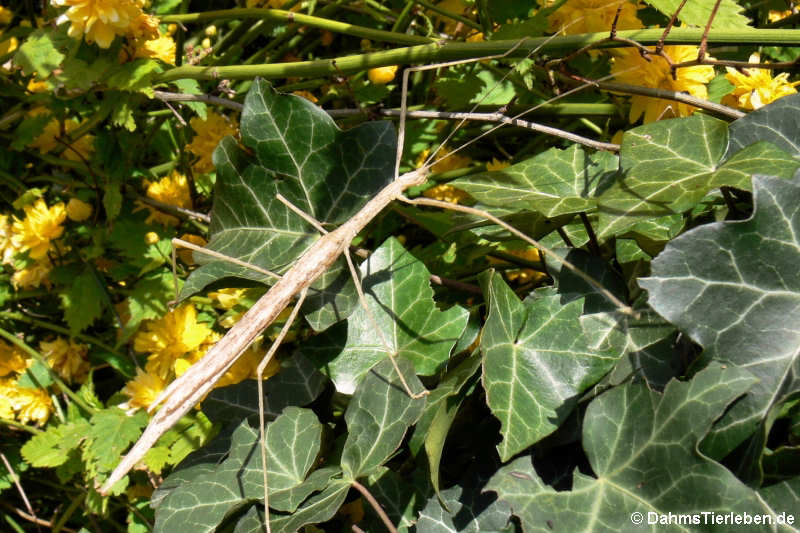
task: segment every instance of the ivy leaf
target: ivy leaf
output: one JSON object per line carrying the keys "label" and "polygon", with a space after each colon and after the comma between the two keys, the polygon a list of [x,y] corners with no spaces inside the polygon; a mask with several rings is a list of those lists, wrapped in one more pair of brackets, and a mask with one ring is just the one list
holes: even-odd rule
{"label": "ivy leaf", "polygon": [[[287,515],[272,516],[270,523],[271,531],[275,533],[294,533],[306,525],[324,522],[331,519],[344,502],[351,485],[346,480],[334,480],[321,492],[311,497],[294,513]],[[262,533],[266,530],[263,515],[263,506],[253,505],[237,523],[233,533]]]}
{"label": "ivy leaf", "polygon": [[536,291],[536,297],[522,303],[496,272],[482,275],[481,282],[489,304],[489,313],[480,344],[483,355],[483,381],[489,407],[500,421],[503,440],[498,446],[500,457],[504,461],[551,433],[563,422],[578,400],[580,393],[595,383],[614,365],[621,354],[609,347],[598,348],[594,334],[581,320],[584,304],[584,297],[562,305],[560,296],[551,289]]}
{"label": "ivy leaf", "polygon": [[[218,173],[208,248],[227,256],[277,272],[285,270],[310,246],[319,239],[319,233],[302,218],[275,198],[279,193],[300,209],[323,223],[337,224],[345,221],[393,178],[396,137],[391,125],[384,122],[369,122],[342,132],[327,114],[307,100],[298,96],[277,94],[264,80],[256,80],[247,96],[241,122],[242,142],[248,153],[229,137],[221,141],[213,156]],[[352,297],[345,300],[333,298],[342,290],[355,291],[334,275],[311,287],[309,308],[318,311],[330,302],[332,309],[327,317],[317,318],[324,326],[346,317],[355,301]],[[272,284],[275,279],[215,260],[194,271],[183,288],[182,299],[222,277],[235,276]],[[315,297],[323,299],[313,303]]]}
{"label": "ivy leaf", "polygon": [[[525,532],[572,531],[594,532],[627,527],[634,512],[641,513],[646,521],[649,512],[683,514],[708,511],[758,514],[770,511],[755,492],[741,482],[725,467],[696,452],[697,444],[714,421],[735,398],[745,392],[756,380],[744,370],[714,365],[699,373],[689,382],[670,381],[662,394],[651,390],[643,384],[630,384],[612,389],[590,402],[584,417],[582,442],[595,477],[575,471],[570,491],[556,491],[541,480],[532,466],[530,457],[521,457],[499,470],[486,487],[496,492],[500,500],[508,502],[519,519]],[[686,531],[685,527],[675,527],[669,531]]]}
{"label": "ivy leaf", "polygon": [[752,189],[750,176],[767,171],[772,176],[790,179],[800,166],[800,161],[785,152],[769,142],[759,141],[742,149],[725,162],[715,173],[710,185],[713,188],[725,185],[748,191]]}
{"label": "ivy leaf", "polygon": [[503,530],[508,526],[511,510],[508,503],[498,500],[496,496],[486,493],[480,494],[478,490],[470,490],[457,485],[441,492],[441,497],[432,496],[427,502],[426,506],[420,513],[417,523],[417,531],[421,533],[478,533],[495,532]]}
{"label": "ivy leaf", "polygon": [[[747,146],[760,141],[765,141],[771,143],[785,152],[795,157],[800,156],[800,131],[797,127],[797,118],[800,113],[800,94],[792,94],[781,98],[770,104],[752,112],[730,124],[730,144],[726,158]],[[762,173],[773,173],[762,170]]]}
{"label": "ivy leaf", "polygon": [[[281,371],[263,383],[264,399],[264,412],[266,417],[277,417],[287,406],[304,406],[315,400],[325,387],[326,379],[311,363],[308,359],[300,354],[296,354],[288,360],[282,363]],[[234,385],[213,390],[203,404],[204,413],[213,421],[224,423],[230,420],[259,414],[257,380],[249,379]]]}
{"label": "ivy leaf", "polygon": [[437,371],[448,358],[452,349],[465,329],[469,313],[457,305],[445,311],[438,310],[433,299],[429,271],[394,238],[390,238],[360,266],[362,284],[370,314],[359,306],[347,321],[306,342],[300,351],[310,357],[329,374],[339,392],[351,394],[362,376],[379,361],[394,354],[413,362],[416,373],[429,376]]}
{"label": "ivy leaf", "polygon": [[501,170],[482,173],[452,181],[452,185],[469,193],[476,199],[488,205],[537,211],[547,217],[593,210],[596,206],[596,197],[608,184],[609,178],[616,172],[619,164],[616,156],[607,152],[600,152],[590,155],[582,148],[574,145],[566,149],[552,148],[536,156]]}
{"label": "ivy leaf", "polygon": [[723,121],[704,115],[697,114],[687,118],[659,121],[632,129],[625,133],[620,151],[620,179],[598,198],[600,213],[598,237],[605,238],[620,234],[637,223],[647,219],[679,213],[693,207],[714,186],[713,179],[717,164],[724,154],[728,145],[727,124]]}
{"label": "ivy leaf", "polygon": [[[263,479],[261,455],[259,451],[259,432],[245,420],[233,431],[227,457],[217,464],[211,463],[200,469],[194,469],[191,477],[182,476],[183,483],[172,489],[159,501],[156,510],[156,529],[160,531],[191,529],[199,533],[214,531],[229,514],[263,497]],[[267,427],[267,459],[270,495],[279,502],[283,499],[285,508],[290,509],[286,496],[304,483],[306,475],[314,464],[319,447],[322,427],[313,412],[302,408],[290,407]],[[321,484],[317,478],[313,480],[317,489],[324,487],[334,471],[326,471]]]}
{"label": "ivy leaf", "polygon": [[[712,17],[713,3],[701,2],[686,2],[682,7],[680,0],[645,0],[645,3],[653,7],[669,18],[678,11],[678,19],[685,25],[704,27]],[[713,16],[712,29],[736,29],[749,28],[750,20],[742,14],[744,9],[734,0],[722,0]]]}
{"label": "ivy leaf", "polygon": [[70,40],[65,34],[44,29],[38,29],[31,33],[20,46],[14,57],[14,62],[21,66],[25,75],[30,76],[35,72],[39,78],[47,78],[52,72],[60,66],[65,57],[64,52],[69,45]]}
{"label": "ivy leaf", "polygon": [[[345,414],[348,432],[341,459],[342,468],[347,479],[354,480],[369,474],[384,463],[400,444],[408,428],[415,423],[421,414],[425,404],[425,398],[411,398],[392,363],[387,358],[374,366],[358,386]],[[413,394],[418,394],[424,390],[408,361],[398,358],[396,362]]]}
{"label": "ivy leaf", "polygon": [[70,287],[60,295],[65,318],[71,333],[75,334],[85,329],[101,316],[104,302],[108,301],[108,296],[105,292],[92,268],[88,265],[72,282]]}
{"label": "ivy leaf", "polygon": [[800,279],[796,265],[800,260],[800,213],[800,182],[759,176],[754,178],[754,214],[747,221],[714,223],[696,228],[673,240],[652,263],[652,277],[640,280],[640,285],[650,293],[650,306],[704,347],[708,357],[724,363],[745,367],[761,381],[727,412],[705,444],[714,457],[722,457],[744,440],[782,397],[800,388],[800,331],[797,327],[796,311],[800,305]]}
{"label": "ivy leaf", "polygon": [[428,458],[431,483],[435,492],[439,492],[439,469],[443,451],[448,432],[466,396],[465,385],[472,381],[480,367],[481,357],[474,355],[464,360],[456,367],[448,372],[437,387],[428,395],[425,410],[415,426],[413,435],[409,443],[410,450],[415,454],[424,446]]}

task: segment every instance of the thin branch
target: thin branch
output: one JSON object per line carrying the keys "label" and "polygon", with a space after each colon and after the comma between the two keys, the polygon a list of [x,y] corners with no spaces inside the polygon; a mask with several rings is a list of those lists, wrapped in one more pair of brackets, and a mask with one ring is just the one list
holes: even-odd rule
{"label": "thin branch", "polygon": [[[35,524],[47,527],[52,529],[54,525],[52,521],[37,518],[5,502],[0,501],[0,506],[14,513],[25,520]],[[61,530],[67,533],[78,533],[78,531],[70,528],[62,527]]]}
{"label": "thin branch", "polygon": [[[205,223],[210,223],[211,219],[209,215],[181,207],[168,204],[139,194],[135,192],[131,192],[130,195],[141,202],[180,218],[187,218],[199,220]],[[130,190],[133,191],[132,187]]]}
{"label": "thin branch", "polygon": [[397,530],[386,513],[377,501],[368,490],[367,488],[362,485],[357,481],[353,480],[352,485],[351,486],[357,490],[367,501],[379,516],[390,533],[397,533]]}
{"label": "thin branch", "polygon": [[39,519],[33,509],[25,491],[21,484],[19,478],[4,453],[0,452],[0,457],[14,484],[27,509],[34,521],[38,523]]}
{"label": "thin branch", "polygon": [[243,104],[237,102],[226,98],[203,94],[191,94],[177,93],[165,91],[155,90],[154,93],[155,98],[165,102],[201,102],[229,108],[238,111],[243,110]]}
{"label": "thin branch", "polygon": [[[615,152],[619,150],[619,145],[598,141],[569,132],[534,122],[507,116],[501,113],[455,112],[430,111],[426,110],[406,111],[406,118],[425,119],[432,118],[437,119],[485,122],[512,125],[530,130],[538,133],[542,133],[572,141],[595,149]],[[194,95],[156,91],[160,94],[159,98],[166,101],[201,101],[223,105],[232,109],[241,110],[243,105],[232,101],[205,95]],[[353,109],[345,109],[343,110],[327,110],[328,114],[333,117],[348,116],[358,114],[363,114],[363,110]],[[402,110],[388,109],[380,109],[375,111],[383,116],[392,117],[402,117]],[[225,101],[224,105],[216,100]]]}
{"label": "thin branch", "polygon": [[559,74],[559,76],[572,83],[591,83],[601,90],[616,92],[627,94],[635,94],[639,95],[672,100],[687,104],[704,109],[720,116],[731,119],[738,119],[743,117],[747,114],[730,107],[694,97],[686,93],[661,89],[625,84],[621,83],[600,81],[594,82],[590,80],[584,79],[578,76]]}

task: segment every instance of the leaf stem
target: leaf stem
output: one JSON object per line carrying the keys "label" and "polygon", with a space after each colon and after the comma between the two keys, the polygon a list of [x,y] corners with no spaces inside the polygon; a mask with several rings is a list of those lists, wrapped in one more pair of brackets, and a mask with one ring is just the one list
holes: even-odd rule
{"label": "leaf stem", "polygon": [[368,39],[378,41],[400,44],[416,45],[436,42],[433,38],[375,29],[336,21],[314,16],[282,10],[254,8],[219,10],[179,15],[169,15],[161,18],[162,23],[187,23],[230,18],[252,18],[297,24]]}
{"label": "leaf stem", "polygon": [[357,481],[353,479],[352,483],[352,487],[359,491],[362,495],[372,507],[381,519],[388,530],[392,533],[397,533],[397,530],[386,513],[377,501],[372,495],[367,488],[362,485]]}
{"label": "leaf stem", "polygon": [[16,311],[0,311],[0,316],[8,318],[16,321],[25,322],[35,326],[73,337],[95,345],[117,356],[123,357],[123,354],[117,351],[111,346],[105,343],[96,337],[89,335],[79,333],[75,334],[71,333],[67,328],[33,318]]}
{"label": "leaf stem", "polygon": [[[549,52],[584,46],[605,39],[608,33],[593,33],[551,37],[529,38],[522,41],[504,40],[468,43],[456,42],[427,44],[394,49],[386,51],[346,56],[340,58],[275,64],[237,65],[209,67],[187,65],[170,69],[159,75],[153,83],[162,83],[186,78],[207,80],[228,79],[248,79],[258,77],[269,79],[293,77],[320,77],[354,73],[376,67],[403,64],[420,64],[491,56],[505,53],[516,47],[507,57],[526,57],[534,51]],[[717,30],[709,32],[708,41],[715,44],[762,45],[783,45],[800,46],[800,32],[789,30],[754,30]],[[667,38],[666,44],[690,44],[699,42],[703,33],[701,29],[685,28],[675,28]],[[648,30],[631,30],[619,32],[620,36],[637,42],[643,45],[655,45],[662,35],[662,29]],[[624,43],[608,42],[603,47],[620,47]]]}

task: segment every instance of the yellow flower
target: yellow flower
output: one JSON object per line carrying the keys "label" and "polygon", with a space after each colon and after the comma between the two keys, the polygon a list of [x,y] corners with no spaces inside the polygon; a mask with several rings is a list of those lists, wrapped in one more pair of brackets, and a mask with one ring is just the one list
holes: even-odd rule
{"label": "yellow flower", "polygon": [[93,210],[92,206],[84,202],[77,198],[71,198],[67,204],[66,209],[67,216],[72,220],[78,222],[88,219],[91,215]]}
{"label": "yellow flower", "polygon": [[0,376],[7,376],[10,374],[22,373],[28,366],[28,361],[21,349],[14,345],[9,344],[4,341],[0,340]]}
{"label": "yellow flower", "polygon": [[[183,263],[190,266],[195,264],[192,253],[192,250],[186,248],[182,248],[177,251],[177,255]],[[197,235],[189,234],[184,234],[179,238],[181,239],[201,247],[206,246],[207,242],[205,239]]]}
{"label": "yellow flower", "polygon": [[0,379],[0,418],[11,420],[14,418],[14,408],[11,400],[15,387],[14,381],[11,379]]}
{"label": "yellow flower", "polygon": [[[471,161],[470,157],[455,153],[451,155],[451,151],[447,147],[440,149],[436,155],[438,162],[431,167],[431,171],[435,173],[440,173],[463,168],[469,165]],[[424,160],[427,156],[427,151],[422,153],[426,156],[421,159]]]}
{"label": "yellow flower", "polygon": [[158,17],[142,13],[127,27],[127,35],[132,38],[145,40],[154,39],[159,36],[159,21]]}
{"label": "yellow flower", "polygon": [[[536,270],[528,268],[521,268],[506,271],[506,276],[508,280],[523,284],[531,282],[538,283],[548,278],[546,273]],[[532,262],[538,262],[543,260],[539,250],[534,247],[529,247],[522,249],[508,249],[502,250],[506,253],[526,260]],[[493,265],[509,265],[506,261],[489,256],[489,263]]]}
{"label": "yellow flower", "polygon": [[493,158],[491,162],[487,163],[487,171],[498,171],[508,167],[511,165],[510,161],[500,161],[496,158]]}
{"label": "yellow flower", "polygon": [[144,331],[139,331],[134,340],[134,349],[140,352],[150,352],[145,369],[150,373],[157,375],[163,379],[167,379],[171,372],[174,361],[184,355],[197,349],[213,333],[206,325],[196,322],[196,310],[192,304],[184,304],[158,320],[150,322],[146,325]]}
{"label": "yellow flower", "polygon": [[46,390],[35,388],[23,388],[16,386],[10,392],[10,397],[11,405],[16,413],[16,417],[19,422],[25,424],[31,421],[35,421],[39,425],[43,425],[49,417],[53,409],[53,404],[49,395]]}
{"label": "yellow flower", "polygon": [[[788,83],[788,73],[782,73],[773,78],[770,69],[748,68],[742,69],[742,72],[730,67],[726,67],[727,72],[726,79],[735,86],[732,93],[723,97],[722,104],[738,107],[742,109],[753,110],[758,109],[780,98],[798,92],[795,88],[800,82]],[[752,63],[760,63],[760,53],[753,53],[748,60]]]}
{"label": "yellow flower", "polygon": [[781,10],[783,11],[775,10],[770,10],[768,13],[768,22],[773,23],[783,19],[793,14],[791,10]]}
{"label": "yellow flower", "polygon": [[208,297],[218,302],[221,308],[228,310],[236,306],[245,295],[249,289],[243,288],[224,288],[217,291],[209,293]]}
{"label": "yellow flower", "polygon": [[638,29],[644,27],[636,14],[638,7],[627,0],[569,0],[548,17],[548,31],[560,33],[564,35],[571,34],[605,32],[610,30],[617,11],[621,6],[620,16],[618,20],[617,29],[621,30]]}
{"label": "yellow flower", "polygon": [[0,5],[0,24],[6,25],[10,23],[13,18],[13,11]]}
{"label": "yellow flower", "polygon": [[[266,354],[266,350],[254,344],[249,347],[236,361],[214,387],[217,388],[233,385],[249,378],[256,379],[258,366]],[[266,379],[276,374],[280,367],[279,361],[273,357],[264,370],[263,378]]]}
{"label": "yellow flower", "polygon": [[82,162],[89,159],[94,150],[93,142],[95,137],[87,134],[75,141],[69,140],[69,133],[79,127],[79,123],[74,119],[69,119],[64,122],[64,131],[67,137],[61,137],[61,125],[57,119],[53,119],[45,127],[42,133],[32,142],[28,146],[39,149],[40,153],[47,153],[59,146],[67,146],[61,154],[65,159],[78,162]]}
{"label": "yellow flower", "polygon": [[31,93],[41,93],[46,92],[50,90],[50,86],[48,82],[43,80],[38,80],[34,78],[31,78],[26,86],[26,90]]}
{"label": "yellow flower", "polygon": [[158,59],[168,64],[175,65],[176,43],[170,36],[163,35],[152,39],[147,40],[139,39],[133,40],[125,50],[130,58],[145,58]]}
{"label": "yellow flower", "polygon": [[50,367],[54,369],[67,383],[77,383],[81,384],[86,381],[90,367],[87,356],[88,346],[83,344],[79,344],[61,337],[59,337],[52,341],[46,341],[40,342],[39,349]]}
{"label": "yellow flower", "polygon": [[50,249],[51,241],[60,237],[65,229],[61,225],[66,217],[66,211],[63,203],[58,203],[49,209],[45,203],[40,197],[33,205],[24,206],[25,220],[20,220],[14,217],[12,240],[21,253],[30,250],[29,255],[32,259],[42,259]]}
{"label": "yellow flower", "polygon": [[146,232],[144,239],[146,244],[151,245],[158,243],[160,239],[159,235],[155,232]]}
{"label": "yellow flower", "polygon": [[0,57],[15,51],[18,47],[18,39],[13,36],[5,40],[2,39],[2,30],[0,30]]}
{"label": "yellow flower", "polygon": [[393,80],[398,69],[398,65],[390,65],[392,66],[377,67],[368,70],[368,78],[371,83],[381,85],[387,84]]}
{"label": "yellow flower", "polygon": [[237,127],[226,117],[213,112],[208,112],[206,120],[202,120],[198,117],[192,118],[190,124],[195,133],[193,141],[185,147],[190,151],[200,158],[194,163],[193,168],[197,173],[207,173],[213,171],[214,167],[211,158],[212,153],[221,139],[227,135],[236,135],[237,131]]}
{"label": "yellow flower", "polygon": [[[472,5],[464,0],[442,0],[436,4],[437,7],[454,14],[465,16],[469,16],[473,10]],[[442,31],[446,34],[451,36],[455,36],[462,29],[466,27],[460,22],[444,15],[434,14],[437,24],[443,23]]]}
{"label": "yellow flower", "polygon": [[12,277],[12,283],[16,290],[22,289],[27,290],[37,288],[42,284],[49,287],[50,283],[48,276],[53,267],[49,259],[46,256],[32,265],[15,272]]}
{"label": "yellow flower", "polygon": [[[672,78],[669,66],[663,57],[651,55],[649,62],[642,57],[638,51],[632,48],[625,48],[615,51],[612,61],[612,71],[618,81],[629,84],[664,89],[677,92],[684,92],[701,99],[707,99],[707,85],[714,77],[714,70],[712,66],[695,66],[677,69],[676,80]],[[629,117],[631,123],[636,122],[644,113],[644,122],[646,123],[665,118],[688,116],[698,108],[690,105],[674,101],[635,95],[631,99],[631,107]],[[680,45],[664,46],[664,51],[674,63],[678,63],[696,59],[698,50],[696,46]]]}
{"label": "yellow flower", "polygon": [[67,12],[59,18],[59,22],[68,19],[71,23],[68,33],[70,37],[78,39],[84,37],[89,44],[95,42],[102,48],[108,48],[117,35],[123,35],[128,32],[130,26],[139,19],[142,12],[138,4],[132,0],[52,0],[52,5],[59,7],[68,7]]}
{"label": "yellow flower", "polygon": [[[192,204],[187,177],[174,170],[169,175],[156,182],[151,183],[145,182],[147,187],[146,194],[148,197],[166,204],[186,208],[192,208]],[[179,224],[179,219],[148,206],[143,206],[151,212],[146,221],[148,223],[156,222],[167,226]]]}
{"label": "yellow flower", "polygon": [[319,101],[318,100],[314,94],[309,91],[303,90],[299,90],[297,91],[293,91],[292,94],[302,97],[308,100],[313,103],[317,103]]}
{"label": "yellow flower", "polygon": [[440,184],[423,191],[423,196],[436,200],[443,201],[455,204],[464,203],[471,198],[469,194],[448,184]]}
{"label": "yellow flower", "polygon": [[10,219],[8,215],[0,215],[0,263],[5,264],[12,264],[14,255],[19,251],[17,246],[12,239],[13,233],[13,227]]}
{"label": "yellow flower", "polygon": [[135,378],[127,383],[121,392],[130,398],[128,401],[123,404],[126,409],[148,408],[165,388],[166,382],[159,376],[137,369],[137,374]]}

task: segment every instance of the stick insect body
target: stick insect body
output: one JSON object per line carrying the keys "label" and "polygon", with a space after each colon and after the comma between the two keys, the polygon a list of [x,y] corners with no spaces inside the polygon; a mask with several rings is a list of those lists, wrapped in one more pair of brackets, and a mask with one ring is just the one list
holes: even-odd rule
{"label": "stick insect body", "polygon": [[[359,232],[382,210],[401,195],[407,188],[424,183],[428,172],[426,166],[398,177],[383,189],[349,220],[334,231],[324,235],[300,257],[294,265],[271,287],[203,358],[161,393],[151,409],[164,402],[162,408],[153,416],[144,433],[115,469],[99,490],[104,494],[133,467],[167,430],[171,427],[207,394],[219,379],[262,331],[285,309],[296,295],[307,288],[341,256]],[[186,387],[191,382],[194,387]]]}
{"label": "stick insect body", "polygon": [[[346,222],[335,230],[325,234],[301,255],[292,267],[273,285],[205,356],[165,389],[150,407],[151,411],[163,403],[161,409],[155,414],[139,439],[98,490],[104,495],[135,466],[164,433],[206,396],[220,378],[263,330],[299,295],[304,295],[313,282],[327,270],[344,253],[352,274],[357,277],[348,249],[351,242],[383,209],[396,200],[418,205],[447,208],[482,216],[502,226],[541,250],[586,281],[624,313],[632,314],[632,310],[597,282],[565,259],[496,217],[473,208],[452,205],[427,199],[407,199],[403,193],[409,188],[424,183],[431,167],[434,163],[435,151],[421,168],[398,176],[399,160],[403,144],[408,76],[410,72],[433,69],[473,61],[463,60],[434,65],[410,67],[404,71],[402,90],[402,108],[398,139],[398,155],[395,180],[386,186]],[[495,58],[505,57],[516,47]],[[365,303],[363,295],[359,293],[363,307]],[[573,90],[554,98],[561,98]]]}

